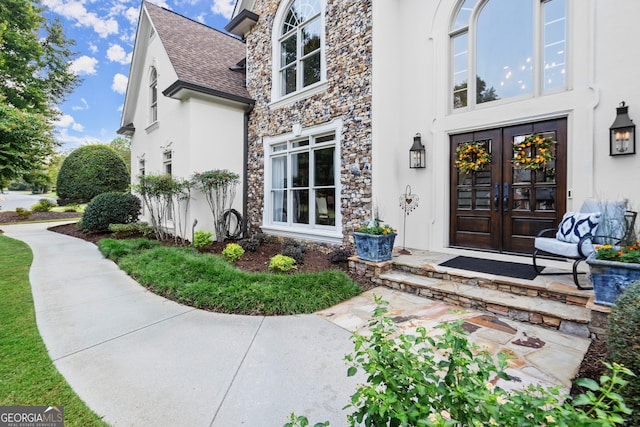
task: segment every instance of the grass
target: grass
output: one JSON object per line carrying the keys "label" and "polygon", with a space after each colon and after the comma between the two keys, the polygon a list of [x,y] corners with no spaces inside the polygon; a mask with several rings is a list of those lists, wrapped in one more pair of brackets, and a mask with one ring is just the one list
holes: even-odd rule
{"label": "grass", "polygon": [[121,268],[141,284],[166,297],[195,307],[219,312],[258,315],[277,315],[310,313],[329,307],[361,293],[360,287],[341,271],[327,271],[315,273],[282,274],[245,272],[234,267],[215,255],[194,253],[189,249],[163,246],[145,239],[125,240],[102,239],[98,245],[104,256],[117,262]]}
{"label": "grass", "polygon": [[36,405],[41,406],[52,406],[63,405],[65,414],[65,426],[108,426],[96,414],[91,411],[75,393],[55,367],[49,357],[45,346],[37,329],[33,302],[29,280],[29,270],[32,260],[32,253],[27,245],[19,241],[0,235],[0,302],[0,379],[0,405],[5,406],[9,405],[26,406]]}

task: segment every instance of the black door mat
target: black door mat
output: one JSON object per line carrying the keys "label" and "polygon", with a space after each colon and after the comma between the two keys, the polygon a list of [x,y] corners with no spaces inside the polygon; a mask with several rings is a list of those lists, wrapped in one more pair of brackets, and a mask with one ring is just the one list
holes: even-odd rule
{"label": "black door mat", "polygon": [[498,261],[461,256],[458,256],[447,261],[440,263],[439,265],[447,267],[490,274],[494,275],[511,277],[529,280],[533,280],[537,275],[532,265],[502,261]]}

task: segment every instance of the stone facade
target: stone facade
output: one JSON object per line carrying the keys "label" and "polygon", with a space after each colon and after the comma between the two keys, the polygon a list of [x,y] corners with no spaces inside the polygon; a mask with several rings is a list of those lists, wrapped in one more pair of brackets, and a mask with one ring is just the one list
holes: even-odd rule
{"label": "stone facade", "polygon": [[250,233],[258,232],[261,224],[264,205],[264,169],[265,155],[263,145],[263,138],[292,132],[293,124],[299,124],[304,128],[324,124],[338,118],[343,120],[340,151],[340,180],[341,186],[340,203],[345,237],[344,244],[350,246],[354,243],[351,234],[353,228],[370,216],[372,196],[371,190],[372,96],[372,0],[347,1],[339,0],[327,0],[325,22],[325,45],[327,85],[327,90],[285,106],[270,107],[272,84],[272,27],[280,2],[271,0],[257,0],[253,11],[261,17],[250,33],[246,34],[247,56],[247,87],[251,96],[255,101],[255,106],[250,115],[249,132],[248,183],[248,224]]}

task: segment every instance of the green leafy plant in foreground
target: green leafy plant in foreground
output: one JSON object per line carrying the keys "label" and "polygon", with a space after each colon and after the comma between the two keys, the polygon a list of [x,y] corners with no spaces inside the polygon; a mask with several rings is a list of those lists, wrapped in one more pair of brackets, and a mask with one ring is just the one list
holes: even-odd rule
{"label": "green leafy plant in foreground", "polygon": [[297,268],[295,259],[285,255],[279,254],[274,256],[270,259],[269,266],[269,270],[271,271],[283,273],[288,272],[292,270]]}
{"label": "green leafy plant in foreground", "polygon": [[198,249],[204,248],[212,245],[213,242],[212,233],[207,231],[199,230],[194,232],[193,243],[194,247]]}
{"label": "green leafy plant in foreground", "polygon": [[[354,376],[361,368],[367,376],[367,381],[359,386],[346,407],[355,410],[348,417],[349,425],[382,426],[436,426],[440,427],[485,426],[572,426],[613,426],[625,424],[624,417],[631,413],[618,393],[627,383],[626,377],[635,375],[620,364],[605,364],[612,374],[602,376],[599,383],[590,379],[580,379],[576,382],[589,390],[573,399],[560,393],[560,387],[545,388],[531,385],[524,390],[508,391],[495,385],[498,379],[510,379],[504,371],[507,363],[505,355],[500,354],[496,363],[488,352],[469,342],[459,321],[446,323],[438,327],[442,331],[434,337],[428,336],[425,328],[418,327],[415,335],[400,334],[386,313],[385,303],[377,299],[378,307],[375,311],[370,336],[354,334],[354,352],[346,356],[349,376]],[[301,425],[309,425],[305,417],[292,414],[289,419]]]}

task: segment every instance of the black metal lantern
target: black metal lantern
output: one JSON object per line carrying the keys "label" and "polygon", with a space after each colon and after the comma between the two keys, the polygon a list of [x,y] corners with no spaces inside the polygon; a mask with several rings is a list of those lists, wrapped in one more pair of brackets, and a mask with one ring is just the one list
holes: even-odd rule
{"label": "black metal lantern", "polygon": [[425,147],[421,141],[421,134],[417,132],[413,139],[413,144],[410,150],[410,168],[425,168]]}
{"label": "black metal lantern", "polygon": [[635,145],[635,125],[628,115],[628,108],[623,100],[617,108],[617,115],[615,120],[610,129],[610,156],[634,154],[636,150]]}

